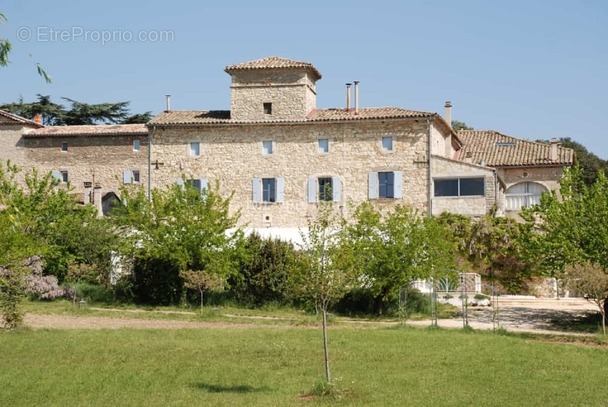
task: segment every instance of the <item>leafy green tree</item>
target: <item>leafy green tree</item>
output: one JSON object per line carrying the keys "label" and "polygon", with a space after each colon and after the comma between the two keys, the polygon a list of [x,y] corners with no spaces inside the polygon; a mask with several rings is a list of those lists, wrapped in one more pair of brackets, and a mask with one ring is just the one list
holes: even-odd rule
{"label": "leafy green tree", "polygon": [[[12,50],[12,43],[8,40],[0,36],[0,66],[7,66],[9,62],[9,55]],[[48,83],[52,82],[51,78],[38,62],[34,62],[34,66],[35,66],[38,74]],[[0,13],[0,24],[4,23],[7,20],[4,14]]]}
{"label": "leafy green tree", "polygon": [[24,185],[20,184],[16,179],[19,168],[8,163],[4,166],[0,166],[0,201],[4,206],[4,213],[16,219],[21,219],[20,230],[24,235],[41,242],[37,253],[44,258],[45,274],[55,275],[61,283],[66,277],[69,261],[98,265],[99,272],[108,275],[110,266],[110,252],[113,248],[113,234],[105,220],[97,218],[97,212],[93,207],[80,205],[70,193],[69,189],[57,187],[58,183],[50,173],[41,176],[35,169],[24,175]]}
{"label": "leafy green tree", "polygon": [[438,221],[445,225],[450,229],[458,248],[458,259],[461,268],[472,269],[481,274],[491,281],[496,281],[510,293],[520,293],[527,290],[527,281],[533,273],[533,268],[523,255],[526,246],[522,243],[523,226],[513,219],[502,217],[496,217],[490,214],[475,220],[463,215],[444,213],[438,217]]}
{"label": "leafy green tree", "polygon": [[243,255],[239,263],[239,271],[230,277],[229,283],[231,292],[235,299],[244,304],[258,306],[270,303],[285,304],[290,300],[289,281],[290,274],[297,264],[297,257],[294,244],[276,239],[265,239],[254,233],[244,239]]}
{"label": "leafy green tree", "polygon": [[560,184],[560,194],[554,191],[543,196],[539,205],[523,211],[521,216],[526,220],[527,230],[525,243],[528,250],[528,255],[535,263],[539,273],[564,278],[567,266],[579,265],[589,263],[601,268],[604,272],[608,272],[608,178],[601,171],[593,185],[587,185],[580,169],[574,169],[566,173]]}
{"label": "leafy green tree", "polygon": [[0,313],[4,326],[10,330],[21,326],[24,312],[21,305],[26,293],[26,284],[24,278],[28,271],[24,264],[28,258],[35,255],[39,241],[22,233],[22,229],[27,220],[19,216],[15,216],[5,211],[0,211],[0,254]]}
{"label": "leafy green tree", "polygon": [[568,287],[575,290],[580,293],[584,294],[587,299],[595,303],[598,307],[601,315],[602,323],[602,330],[604,335],[606,335],[606,303],[608,296],[608,275],[602,267],[591,263],[586,263],[569,266],[567,267]]}
{"label": "leafy green tree", "polygon": [[104,103],[94,104],[84,103],[68,98],[63,97],[62,99],[69,103],[69,108],[52,101],[50,96],[38,94],[36,102],[26,103],[21,98],[18,102],[5,104],[0,106],[1,109],[26,118],[32,119],[39,113],[42,117],[44,125],[83,125],[106,124],[123,124],[146,123],[152,118],[151,112],[131,115],[128,107],[130,102]]}
{"label": "leafy green tree", "polygon": [[200,309],[203,310],[204,302],[204,291],[218,291],[223,289],[226,285],[225,277],[221,276],[217,276],[203,271],[187,270],[179,273],[184,282],[186,288],[198,291],[200,298]]}
{"label": "leafy green tree", "polygon": [[336,214],[332,203],[321,203],[318,207],[318,213],[316,217],[308,222],[308,230],[300,232],[303,241],[299,267],[295,269],[292,275],[292,288],[295,296],[303,300],[311,301],[322,314],[322,325],[326,382],[331,384],[331,378],[327,321],[328,312],[331,305],[344,296],[346,292],[357,283],[357,268],[352,245],[345,244],[344,221]]}
{"label": "leafy green tree", "polygon": [[354,214],[354,222],[345,227],[349,242],[353,245],[353,251],[358,256],[364,277],[376,300],[378,313],[382,313],[396,297],[401,287],[409,285],[415,280],[444,277],[453,273],[455,269],[455,246],[447,229],[434,218],[424,216],[408,206],[398,206],[392,211],[384,214],[366,202],[356,208]]}
{"label": "leafy green tree", "polygon": [[[8,57],[9,54],[12,48],[12,44],[7,39],[0,37],[0,66],[7,66],[9,62]],[[0,23],[4,23],[6,20],[6,16],[5,18],[4,14],[0,13]]]}
{"label": "leafy green tree", "polygon": [[451,124],[454,131],[457,132],[460,130],[474,130],[474,128],[472,127],[466,126],[468,125],[464,122],[459,121],[455,120],[452,120]]}
{"label": "leafy green tree", "polygon": [[[150,200],[143,188],[123,189],[121,193],[121,205],[114,208],[109,217],[126,243],[121,250],[124,256],[135,259],[135,278],[136,290],[141,294],[155,292],[156,297],[139,297],[138,301],[165,304],[178,302],[183,288],[183,282],[179,273],[186,270],[194,270],[204,272],[219,278],[225,279],[237,269],[242,231],[235,229],[240,213],[230,214],[229,207],[231,197],[224,198],[219,195],[217,187],[200,191],[186,182],[185,188],[175,185],[165,190],[153,189]],[[163,273],[162,277],[152,271],[157,270]],[[226,233],[230,229],[236,230],[232,233]]]}

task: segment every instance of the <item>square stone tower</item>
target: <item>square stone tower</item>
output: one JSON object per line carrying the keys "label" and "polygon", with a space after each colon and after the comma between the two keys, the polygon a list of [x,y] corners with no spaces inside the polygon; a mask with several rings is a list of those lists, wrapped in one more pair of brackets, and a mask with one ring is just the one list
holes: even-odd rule
{"label": "square stone tower", "polygon": [[269,57],[261,59],[228,66],[224,70],[232,76],[231,93],[231,108],[230,117],[232,121],[247,122],[282,121],[304,121],[309,113],[316,108],[316,81],[321,78],[321,74],[312,64],[278,57]]}

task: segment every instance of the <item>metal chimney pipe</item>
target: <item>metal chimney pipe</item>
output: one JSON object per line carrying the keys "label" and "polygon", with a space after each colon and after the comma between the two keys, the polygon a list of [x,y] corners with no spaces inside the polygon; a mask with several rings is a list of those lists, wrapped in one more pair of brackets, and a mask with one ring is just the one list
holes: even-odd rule
{"label": "metal chimney pipe", "polygon": [[452,128],[452,106],[451,101],[446,101],[445,104],[445,109],[444,118],[450,128]]}
{"label": "metal chimney pipe", "polygon": [[354,90],[355,108],[355,114],[358,114],[359,104],[358,95],[359,81],[353,81],[354,85]]}
{"label": "metal chimney pipe", "polygon": [[166,112],[170,112],[171,110],[171,96],[170,94],[166,94]]}
{"label": "metal chimney pipe", "polygon": [[352,84],[350,83],[346,83],[346,110],[349,111],[350,109],[351,90],[351,88],[350,90]]}

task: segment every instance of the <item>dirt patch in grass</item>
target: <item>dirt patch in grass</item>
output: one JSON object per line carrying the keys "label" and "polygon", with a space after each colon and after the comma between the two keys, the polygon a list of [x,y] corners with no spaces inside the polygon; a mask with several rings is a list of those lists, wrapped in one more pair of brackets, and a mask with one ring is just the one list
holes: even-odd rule
{"label": "dirt patch in grass", "polygon": [[258,328],[265,325],[258,325],[237,323],[185,321],[161,319],[163,320],[145,319],[117,318],[100,316],[79,316],[44,314],[46,315],[27,313],[24,319],[25,325],[34,329],[121,329],[125,328],[136,329],[235,329]]}

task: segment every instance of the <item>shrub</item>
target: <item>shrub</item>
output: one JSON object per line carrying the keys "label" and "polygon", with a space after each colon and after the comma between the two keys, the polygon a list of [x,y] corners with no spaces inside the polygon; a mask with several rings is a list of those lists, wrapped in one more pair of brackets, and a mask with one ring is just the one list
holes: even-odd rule
{"label": "shrub", "polygon": [[296,253],[293,244],[275,239],[264,239],[256,234],[251,234],[245,241],[244,245],[245,253],[240,262],[238,272],[229,278],[228,283],[231,295],[240,303],[247,305],[260,306],[271,303],[278,304],[287,304],[290,300],[288,281],[290,273],[296,265]]}
{"label": "shrub", "polygon": [[136,302],[149,305],[175,305],[179,304],[182,297],[183,286],[183,282],[179,274],[181,266],[178,260],[167,257],[157,257],[151,255],[147,256],[136,257],[134,264],[134,270],[133,291]]}
{"label": "shrub", "polygon": [[73,286],[74,293],[77,299],[85,299],[91,302],[106,302],[111,299],[111,292],[110,292],[102,286],[94,284],[84,283],[78,283]]}

